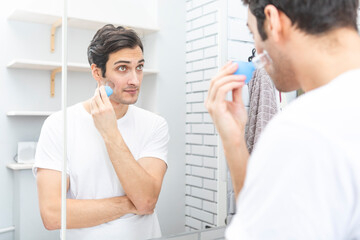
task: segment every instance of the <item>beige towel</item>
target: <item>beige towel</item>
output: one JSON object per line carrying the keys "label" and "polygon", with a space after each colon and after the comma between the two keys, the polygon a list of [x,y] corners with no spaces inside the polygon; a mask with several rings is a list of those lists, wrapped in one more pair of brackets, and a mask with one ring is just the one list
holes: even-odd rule
{"label": "beige towel", "polygon": [[267,124],[270,120],[277,112],[277,106],[275,92],[275,88],[273,83],[271,79],[265,70],[263,68],[255,70],[252,80],[248,83],[249,91],[249,96],[250,100],[248,116],[248,120],[245,131],[245,137],[249,153],[251,153],[261,133]]}

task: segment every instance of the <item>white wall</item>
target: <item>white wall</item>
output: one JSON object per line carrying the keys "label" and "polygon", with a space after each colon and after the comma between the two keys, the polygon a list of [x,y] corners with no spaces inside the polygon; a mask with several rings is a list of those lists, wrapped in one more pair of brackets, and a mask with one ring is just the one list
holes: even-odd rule
{"label": "white wall", "polygon": [[[54,53],[50,53],[50,25],[37,24],[6,20],[14,7],[18,7],[28,2],[17,0],[2,5],[0,17],[0,27],[2,34],[0,41],[1,48],[0,65],[0,133],[0,187],[1,191],[0,200],[0,229],[15,225],[17,233],[16,240],[21,233],[32,231],[32,235],[26,239],[37,239],[45,229],[42,226],[39,213],[36,209],[37,197],[35,180],[29,170],[25,170],[16,177],[14,172],[6,168],[6,164],[13,162],[13,158],[17,150],[17,141],[37,141],[45,117],[7,117],[6,112],[13,110],[59,110],[61,106],[60,98],[61,94],[61,74],[56,75],[55,98],[50,98],[50,72],[18,69],[9,69],[5,66],[13,59],[20,58],[55,61],[61,61],[61,54],[60,50],[61,42],[60,34],[56,38],[56,49]],[[69,72],[69,105],[90,97],[93,92],[95,84],[90,74]],[[69,47],[69,61],[86,62],[86,47],[94,33],[88,31],[69,29],[69,35],[74,36]],[[32,191],[27,190],[28,195],[22,197],[21,201],[27,201],[31,204],[19,210],[20,203],[12,197],[20,194],[15,181],[22,179]],[[0,234],[0,239],[12,239],[16,235],[12,232]],[[18,219],[22,212],[31,210],[35,210],[25,219]],[[25,227],[20,229],[19,224]],[[61,33],[59,29],[56,33]]]}
{"label": "white wall", "polygon": [[[78,0],[74,1],[68,1],[68,17],[76,17],[84,19],[90,19],[105,22],[125,22],[130,26],[134,27],[139,26],[152,27],[158,25],[157,18],[153,18],[157,15],[157,0],[138,0],[134,1],[124,0],[107,0],[97,1]],[[41,12],[51,13],[61,15],[62,13],[63,1],[55,0],[33,0],[22,3],[22,5],[27,9],[35,10]]]}
{"label": "white wall", "polygon": [[185,81],[185,65],[184,61],[185,57],[185,5],[184,1],[172,0],[158,0],[159,26],[160,30],[157,34],[156,49],[148,49],[144,51],[152,51],[156,50],[159,72],[156,81],[157,88],[156,91],[157,95],[156,104],[158,106],[157,111],[168,121],[170,133],[170,138],[168,160],[169,167],[165,176],[162,190],[158,204],[157,210],[162,231],[164,236],[175,233],[184,232],[185,213],[184,193],[185,195]]}
{"label": "white wall", "polygon": [[[50,99],[50,74],[46,71],[37,71],[17,69],[7,69],[6,66],[10,61],[16,58],[29,58],[41,60],[51,60],[55,61],[60,59],[60,38],[57,38],[56,45],[56,53],[50,54],[50,27],[45,25],[27,23],[12,21],[8,21],[6,18],[14,7],[21,5],[21,1],[15,2],[8,2],[2,5],[0,17],[0,27],[2,34],[0,41],[1,48],[0,67],[0,132],[0,187],[1,191],[0,204],[0,229],[19,224],[17,217],[20,214],[13,196],[17,194],[18,189],[14,188],[15,176],[13,171],[6,168],[6,164],[13,162],[13,157],[16,153],[17,149],[17,142],[22,141],[37,141],[44,118],[40,117],[7,117],[6,112],[12,110],[56,110],[60,109],[60,98],[61,94],[60,79],[60,75],[56,76],[55,97]],[[77,80],[69,85],[71,96],[68,98],[70,103],[89,97],[94,85],[89,85],[90,75],[70,73],[69,78]],[[38,234],[36,231],[44,231],[44,228],[37,229],[37,225],[41,227],[40,217],[37,211],[34,216],[29,216],[29,226],[30,230],[34,230],[34,235],[27,238],[30,239],[35,239]],[[86,54],[86,48],[82,49],[77,47],[79,51],[73,51],[72,54],[76,52],[80,55],[71,54],[71,59],[80,59],[82,54]],[[11,239],[15,236],[13,232],[0,234],[0,239]],[[22,197],[30,201],[37,198],[37,194],[34,188],[30,195]],[[27,178],[29,186],[35,186],[35,178]],[[30,205],[28,209],[37,208]],[[83,40],[83,36],[80,36],[79,41]],[[79,91],[75,96],[74,91]],[[22,209],[19,211],[24,211],[27,209]]]}

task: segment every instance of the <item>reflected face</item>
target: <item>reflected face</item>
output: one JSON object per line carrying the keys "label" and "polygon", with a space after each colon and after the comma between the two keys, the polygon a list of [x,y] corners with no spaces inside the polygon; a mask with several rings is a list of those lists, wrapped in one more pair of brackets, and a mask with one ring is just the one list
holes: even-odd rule
{"label": "reflected face", "polygon": [[108,60],[106,64],[106,69],[105,78],[102,79],[102,84],[106,84],[110,86],[113,90],[113,94],[110,96],[110,100],[118,103],[127,105],[136,103],[139,95],[141,83],[143,78],[143,69],[144,63],[143,54],[141,48],[138,46],[133,49],[129,48],[126,48],[110,54]]}
{"label": "reflected face", "polygon": [[[266,50],[271,58],[272,62],[264,67],[265,69],[273,81],[276,88],[280,91],[285,92],[292,91],[298,89],[298,85],[296,79],[294,68],[294,66],[288,52],[283,45],[278,42],[274,42],[272,36],[266,30],[268,38],[264,41],[262,39],[258,31],[257,26],[257,21],[255,16],[248,9],[248,25],[249,29],[253,36],[255,44],[256,49],[259,54]],[[266,21],[263,25],[266,26]]]}

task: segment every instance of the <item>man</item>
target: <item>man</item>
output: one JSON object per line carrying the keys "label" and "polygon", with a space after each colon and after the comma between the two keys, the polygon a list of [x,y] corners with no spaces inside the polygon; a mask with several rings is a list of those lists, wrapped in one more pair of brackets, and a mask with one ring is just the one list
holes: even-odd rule
{"label": "man", "polygon": [[[167,168],[166,158],[167,154],[168,130],[166,121],[161,117],[132,105],[137,101],[143,74],[143,46],[140,39],[133,30],[107,25],[97,31],[88,48],[88,57],[93,77],[98,82],[98,87],[91,99],[68,108],[67,197],[67,239],[147,239],[161,236],[158,220],[154,210],[160,191],[164,175]],[[61,111],[49,117],[44,123],[39,140],[34,168],[37,180],[41,216],[45,227],[50,230],[61,228],[61,181],[63,136]],[[103,85],[112,86],[113,94],[108,98]]]}
{"label": "man", "polygon": [[[360,239],[360,93],[360,41],[356,23],[359,0],[323,0],[309,1],[287,0],[251,0],[243,2],[249,5],[248,26],[253,35],[258,54],[267,51],[273,61],[264,67],[272,78],[277,89],[286,92],[302,88],[306,93],[293,102],[271,120],[259,140],[250,158],[244,140],[244,131],[247,118],[241,96],[241,90],[244,84],[244,76],[231,75],[237,68],[236,64],[227,63],[212,80],[205,104],[211,115],[221,138],[237,198],[237,212],[226,232],[227,239],[327,239]],[[233,100],[227,102],[225,94],[232,90]]]}

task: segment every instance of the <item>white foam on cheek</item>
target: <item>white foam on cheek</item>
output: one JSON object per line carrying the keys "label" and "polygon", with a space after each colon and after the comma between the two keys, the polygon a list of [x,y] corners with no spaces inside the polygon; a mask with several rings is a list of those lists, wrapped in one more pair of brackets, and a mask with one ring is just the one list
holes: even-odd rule
{"label": "white foam on cheek", "polygon": [[[105,86],[104,84],[106,92],[109,98],[113,93],[114,92],[113,90],[115,86],[113,82],[106,80],[105,81]],[[107,89],[108,88],[110,89]]]}
{"label": "white foam on cheek", "polygon": [[109,81],[108,80],[105,84],[105,86],[109,86],[110,88],[114,89],[115,86],[113,82]]}

